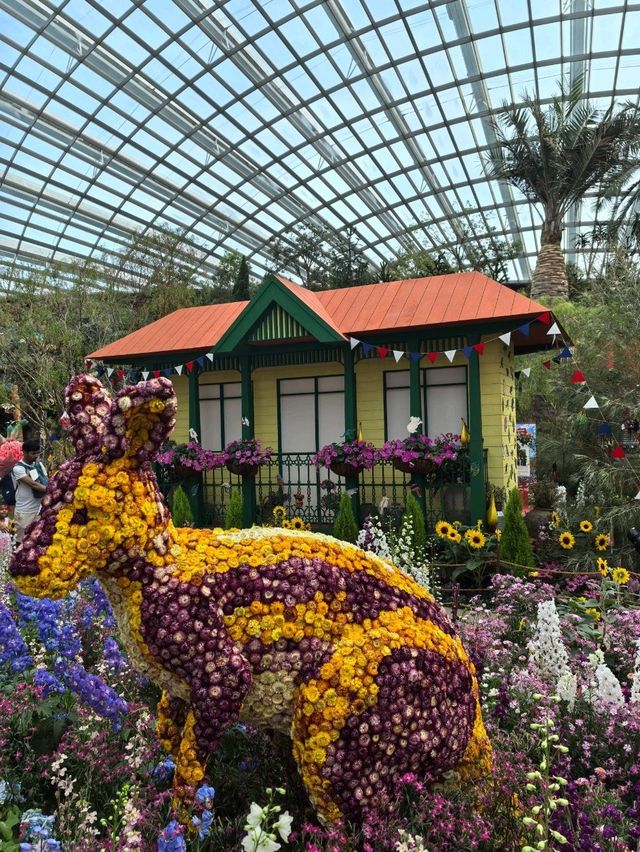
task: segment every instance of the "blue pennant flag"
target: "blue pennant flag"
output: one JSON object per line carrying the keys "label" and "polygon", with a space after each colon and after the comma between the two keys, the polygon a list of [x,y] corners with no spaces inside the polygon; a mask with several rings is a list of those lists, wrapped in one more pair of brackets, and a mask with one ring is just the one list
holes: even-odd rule
{"label": "blue pennant flag", "polygon": [[372,345],[365,342],[362,342],[362,346],[364,354],[367,355],[369,354],[373,347]]}
{"label": "blue pennant flag", "polygon": [[573,357],[571,352],[568,347],[566,347],[559,353],[559,357],[562,359],[567,359]]}
{"label": "blue pennant flag", "polygon": [[410,355],[411,361],[415,363],[420,361],[423,357],[423,353],[417,352],[411,352]]}
{"label": "blue pennant flag", "polygon": [[473,351],[473,346],[468,345],[468,346],[463,347],[463,350],[462,350],[464,354],[467,359],[471,358],[472,355],[474,350]]}
{"label": "blue pennant flag", "polygon": [[106,371],[105,367],[103,366],[98,366],[96,369],[96,373],[98,377],[101,377]]}
{"label": "blue pennant flag", "polygon": [[172,373],[172,369],[171,368],[167,368],[162,371],[162,372],[164,376],[168,378],[170,377]]}
{"label": "blue pennant flag", "polygon": [[133,370],[129,373],[128,380],[134,384],[137,380],[139,375],[137,371]]}
{"label": "blue pennant flag", "polygon": [[525,323],[516,330],[525,336],[529,336],[530,334],[530,323]]}
{"label": "blue pennant flag", "polygon": [[200,356],[200,357],[196,359],[196,361],[199,367],[202,368],[204,367],[206,356]]}
{"label": "blue pennant flag", "polygon": [[612,430],[610,424],[607,422],[603,422],[599,427],[597,433],[599,435],[607,436],[612,434]]}

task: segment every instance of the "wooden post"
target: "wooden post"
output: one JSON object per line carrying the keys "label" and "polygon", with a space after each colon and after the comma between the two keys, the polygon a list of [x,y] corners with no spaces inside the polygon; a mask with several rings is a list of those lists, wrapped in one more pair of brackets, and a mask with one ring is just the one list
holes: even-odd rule
{"label": "wooden post", "polygon": [[[356,384],[353,351],[350,346],[344,349],[344,414],[345,440],[356,439],[357,433]],[[351,494],[352,506],[358,527],[360,526],[360,509],[359,476],[346,476],[345,481],[346,492],[356,492]]]}
{"label": "wooden post", "polygon": [[[240,356],[241,376],[241,394],[242,440],[252,438],[255,436],[253,420],[251,362],[250,354],[246,353]],[[243,527],[250,527],[254,525],[256,518],[256,503],[255,482],[254,477],[242,475]]]}
{"label": "wooden post", "polygon": [[[189,430],[193,430],[197,435],[198,441],[201,441],[201,425],[199,391],[199,375],[197,366],[194,362],[192,371],[188,375],[189,407]],[[202,526],[204,521],[203,473],[196,473],[187,479],[188,498],[191,505],[196,526]]]}
{"label": "wooden post", "polygon": [[[470,521],[472,526],[476,524],[479,519],[484,522],[486,513],[485,472],[482,424],[480,375],[480,355],[474,351],[469,360],[469,431],[470,435],[469,448],[471,499],[471,514]],[[480,342],[480,334],[468,337],[468,345],[473,345]]]}

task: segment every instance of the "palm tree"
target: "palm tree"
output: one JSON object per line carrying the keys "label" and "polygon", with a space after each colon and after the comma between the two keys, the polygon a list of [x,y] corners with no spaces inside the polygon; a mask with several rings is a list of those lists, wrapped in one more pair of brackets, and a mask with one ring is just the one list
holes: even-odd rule
{"label": "palm tree", "polygon": [[569,208],[590,192],[595,192],[601,200],[616,198],[640,164],[640,115],[636,106],[626,105],[615,112],[612,104],[606,111],[598,110],[584,97],[583,80],[579,78],[568,88],[561,84],[559,92],[545,108],[525,92],[523,106],[516,107],[504,104],[494,124],[497,142],[485,159],[489,176],[503,180],[518,188],[530,202],[542,208],[543,219],[540,248],[531,288],[532,299],[568,298],[568,279],[561,243],[564,220]]}

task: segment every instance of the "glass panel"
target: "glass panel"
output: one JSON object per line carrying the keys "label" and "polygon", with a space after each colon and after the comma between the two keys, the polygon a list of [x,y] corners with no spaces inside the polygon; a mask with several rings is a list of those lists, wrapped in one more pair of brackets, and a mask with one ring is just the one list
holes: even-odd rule
{"label": "glass panel", "polygon": [[467,419],[467,395],[466,386],[458,385],[448,386],[427,386],[427,434],[433,438],[444,433],[451,432],[455,434],[459,433],[461,418]]}
{"label": "glass panel", "polygon": [[205,449],[214,450],[219,450],[223,449],[221,432],[221,404],[219,399],[211,398],[203,398],[201,393],[200,409],[201,427],[201,444]]}
{"label": "glass panel", "polygon": [[386,392],[386,440],[393,439],[408,437],[407,425],[410,417],[410,395],[409,388],[393,387],[387,387]]}
{"label": "glass panel", "polygon": [[318,429],[319,427],[318,449],[326,444],[340,441],[341,437],[344,433],[344,393],[337,393],[323,394],[318,405]]}
{"label": "glass panel", "polygon": [[279,385],[280,391],[280,395],[293,394],[310,393],[314,392],[314,378],[309,378],[307,379],[297,379],[281,380]]}

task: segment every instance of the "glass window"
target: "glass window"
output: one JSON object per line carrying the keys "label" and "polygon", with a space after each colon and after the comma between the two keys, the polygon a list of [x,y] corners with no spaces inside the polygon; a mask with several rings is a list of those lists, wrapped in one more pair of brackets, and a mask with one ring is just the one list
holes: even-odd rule
{"label": "glass window", "polygon": [[[458,433],[461,418],[468,419],[467,392],[467,369],[463,367],[430,368],[421,370],[421,393],[422,413],[426,411],[425,430],[428,435],[433,438],[446,432]],[[401,371],[389,371],[384,374],[384,385],[387,440],[408,437],[407,426],[410,415],[410,374],[408,370]]]}
{"label": "glass window", "polygon": [[241,383],[213,383],[211,384],[201,384],[199,388],[201,428],[201,444],[206,449],[217,451],[223,449],[226,444],[233,440],[241,438]]}
{"label": "glass window", "polygon": [[280,449],[282,453],[314,452],[326,444],[339,440],[344,431],[344,380],[342,375],[300,379],[279,380]]}

